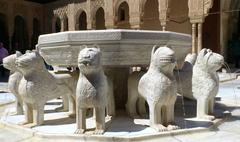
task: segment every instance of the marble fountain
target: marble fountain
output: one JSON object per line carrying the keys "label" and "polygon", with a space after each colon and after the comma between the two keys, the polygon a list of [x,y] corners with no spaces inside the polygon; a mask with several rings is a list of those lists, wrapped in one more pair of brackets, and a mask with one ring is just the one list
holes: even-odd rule
{"label": "marble fountain", "polygon": [[[110,109],[114,109],[114,117],[106,117],[106,121],[105,132],[101,135],[97,135],[93,131],[96,126],[94,121],[100,116],[88,117],[86,120],[86,127],[88,130],[83,134],[76,133],[76,118],[72,118],[68,117],[68,112],[56,112],[55,108],[61,106],[61,100],[55,99],[47,102],[44,108],[45,111],[43,124],[30,128],[26,125],[16,125],[25,119],[23,115],[15,115],[13,116],[7,115],[2,118],[1,124],[17,130],[32,134],[37,137],[43,137],[53,139],[79,140],[86,141],[157,141],[163,137],[199,132],[208,130],[222,120],[217,118],[223,114],[219,113],[213,121],[196,119],[196,101],[184,100],[182,96],[176,96],[175,111],[175,122],[179,129],[162,130],[150,128],[149,116],[138,117],[132,118],[128,116],[125,110],[125,106],[129,94],[127,90],[128,84],[128,77],[131,72],[130,67],[148,67],[153,56],[152,49],[154,45],[160,46],[159,50],[162,46],[168,46],[172,49],[164,49],[169,52],[175,53],[164,56],[164,63],[167,56],[167,62],[172,62],[172,57],[176,60],[179,70],[183,64],[185,57],[191,50],[191,36],[189,35],[172,32],[164,31],[125,30],[96,30],[91,31],[72,31],[41,35],[36,46],[37,51],[47,64],[60,67],[78,67],[80,52],[86,47],[98,46],[101,51],[101,63],[107,77],[111,79],[113,84],[112,91],[114,97],[112,98],[114,102],[110,103]],[[55,70],[55,74],[62,75],[67,71]],[[221,112],[220,108],[216,108],[217,112]],[[70,72],[79,72],[77,69]],[[44,83],[49,84],[48,79]]]}

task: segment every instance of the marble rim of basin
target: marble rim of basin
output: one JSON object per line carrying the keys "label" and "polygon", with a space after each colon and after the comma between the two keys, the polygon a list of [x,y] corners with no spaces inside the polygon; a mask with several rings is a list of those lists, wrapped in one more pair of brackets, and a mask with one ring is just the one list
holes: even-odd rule
{"label": "marble rim of basin", "polygon": [[40,53],[48,64],[56,66],[77,66],[77,57],[79,50],[84,47],[81,45],[91,45],[96,44],[100,47],[103,54],[103,66],[147,66],[150,62],[150,56],[153,45],[168,45],[172,47],[176,54],[176,58],[178,63],[182,63],[187,53],[191,52],[191,35],[173,32],[165,31],[134,30],[113,29],[111,30],[98,30],[76,31],[71,31],[49,34],[41,35],[38,41],[37,48],[40,52]]}

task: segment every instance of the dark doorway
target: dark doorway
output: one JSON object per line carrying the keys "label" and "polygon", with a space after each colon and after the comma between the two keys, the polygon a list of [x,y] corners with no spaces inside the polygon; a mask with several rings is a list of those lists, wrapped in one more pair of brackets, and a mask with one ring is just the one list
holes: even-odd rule
{"label": "dark doorway", "polygon": [[28,34],[27,27],[26,23],[23,17],[19,16],[16,16],[14,22],[14,31],[12,43],[12,51],[11,51],[12,53],[16,51],[17,50],[23,53],[27,50],[30,49],[29,46]]}
{"label": "dark doorway", "polygon": [[83,11],[80,15],[79,18],[79,30],[87,30],[87,17],[86,12]]}
{"label": "dark doorway", "polygon": [[55,23],[55,32],[60,32],[61,30],[61,21],[59,17],[57,17]]}
{"label": "dark doorway", "polygon": [[98,9],[96,13],[96,29],[106,29],[105,24],[105,17],[104,10],[102,7]]}
{"label": "dark doorway", "polygon": [[215,52],[219,53],[221,52],[220,47],[220,14],[218,13],[220,10],[220,0],[214,0],[213,5],[213,6],[210,10],[209,15],[207,16],[203,25],[203,48],[208,48],[214,51]]}
{"label": "dark doorway", "polygon": [[34,49],[36,45],[38,42],[38,38],[41,33],[41,30],[39,29],[41,29],[39,20],[35,18],[33,20],[33,33],[31,41],[31,49]]}
{"label": "dark doorway", "polygon": [[141,29],[155,30],[159,30],[161,26],[160,23],[159,16],[159,12],[158,8],[159,4],[158,5],[158,0],[147,0],[144,6],[144,13],[142,18],[143,22],[141,26],[143,28]]}
{"label": "dark doorway", "polygon": [[9,42],[8,38],[8,34],[6,20],[6,16],[2,14],[0,14],[0,42],[2,42],[3,43],[5,48],[9,51],[9,47],[8,44],[9,46],[8,42]]}

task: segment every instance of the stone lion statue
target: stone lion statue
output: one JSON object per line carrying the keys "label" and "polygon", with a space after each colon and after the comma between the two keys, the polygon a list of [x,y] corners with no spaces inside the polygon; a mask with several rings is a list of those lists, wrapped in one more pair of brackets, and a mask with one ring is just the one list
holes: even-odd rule
{"label": "stone lion statue", "polygon": [[[53,99],[58,97],[67,95],[71,96],[73,92],[72,88],[69,87],[66,83],[59,79],[58,79],[47,70],[45,66],[43,58],[40,55],[37,51],[29,51],[16,59],[16,65],[17,69],[23,76],[19,84],[19,86],[18,90],[19,94],[22,98],[26,108],[25,109],[25,121],[21,124],[28,124],[29,127],[31,127],[43,124],[44,120],[44,106],[46,102]],[[27,123],[32,123],[30,124]]]}
{"label": "stone lion statue", "polygon": [[22,115],[23,113],[23,102],[21,96],[20,96],[18,91],[19,83],[23,76],[22,75],[17,69],[15,65],[16,58],[21,56],[22,54],[21,52],[17,51],[15,52],[17,53],[8,56],[3,59],[3,65],[6,69],[10,70],[10,74],[8,82],[8,87],[10,91],[16,98],[16,114],[18,115]]}
{"label": "stone lion statue", "polygon": [[176,82],[175,78],[173,74],[173,69],[175,68],[174,51],[169,48],[170,47],[164,46],[160,47],[154,46],[152,50],[151,57],[151,61],[149,69],[146,74],[142,76],[139,82],[138,87],[139,94],[146,100],[149,106],[150,120],[150,126],[158,131],[163,131],[177,129],[180,128],[172,123],[174,123],[174,106],[177,96],[177,92],[176,94],[177,89]]}
{"label": "stone lion statue", "polygon": [[80,134],[84,133],[86,129],[86,110],[89,108],[94,108],[95,111],[96,127],[94,134],[103,134],[105,130],[105,110],[107,106],[107,99],[108,87],[107,78],[105,75],[102,67],[101,54],[100,48],[99,48],[95,46],[91,47],[86,47],[79,52],[78,59],[78,66],[80,70],[79,80],[78,80],[76,92],[77,114],[77,129],[74,133]]}
{"label": "stone lion statue", "polygon": [[219,78],[216,72],[218,70],[221,68],[224,62],[224,59],[222,55],[215,53],[208,49],[202,49],[199,53],[195,64],[193,67],[192,85],[193,95],[194,97],[197,101],[197,118],[202,119],[213,120],[214,118],[215,117],[209,114],[213,114],[214,108],[215,96],[217,95],[219,87]]}

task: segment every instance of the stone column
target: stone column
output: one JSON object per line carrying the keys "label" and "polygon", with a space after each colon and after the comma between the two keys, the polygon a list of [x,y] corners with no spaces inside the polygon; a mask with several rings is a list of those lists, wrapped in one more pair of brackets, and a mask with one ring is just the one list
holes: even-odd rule
{"label": "stone column", "polygon": [[114,14],[113,0],[104,0],[104,4],[105,8],[104,6],[105,14],[105,25],[107,29],[113,29],[117,26],[114,25],[114,17],[115,19]]}
{"label": "stone column", "polygon": [[141,13],[140,9],[140,5],[139,0],[130,0],[129,3],[129,8],[130,6],[129,13],[130,17],[129,18],[130,27],[133,29],[140,29],[140,13]]}
{"label": "stone column", "polygon": [[[195,53],[199,52],[202,48],[202,25],[206,16],[208,15],[209,10],[213,5],[213,0],[188,0],[189,15],[190,21],[192,24],[192,52]],[[196,29],[195,31],[196,27],[198,31],[197,52],[196,49],[196,45],[195,41],[196,37],[195,38]]]}
{"label": "stone column", "polygon": [[64,18],[60,18],[61,24],[61,32],[65,31],[64,30],[64,25],[65,27],[64,23],[65,24],[64,22]]}
{"label": "stone column", "polygon": [[193,23],[192,26],[192,53],[196,53],[196,23]]}
{"label": "stone column", "polygon": [[76,13],[74,10],[75,8],[75,4],[74,3],[70,3],[69,5],[68,3],[68,13],[69,11],[68,18],[68,27],[69,25],[68,29],[69,31],[73,31],[76,30],[75,27],[76,21],[75,17]]}
{"label": "stone column", "polygon": [[86,21],[87,19],[87,30],[89,30],[93,29],[92,21],[92,17],[91,6],[91,1],[89,0],[87,2],[86,11],[85,11],[87,15],[86,19],[87,17]]}
{"label": "stone column", "polygon": [[198,48],[197,52],[199,53],[201,51],[202,47],[202,23],[198,23]]}
{"label": "stone column", "polygon": [[163,31],[167,30],[166,29],[167,22],[167,18],[168,4],[170,0],[158,0],[159,6],[159,18],[162,28]]}

